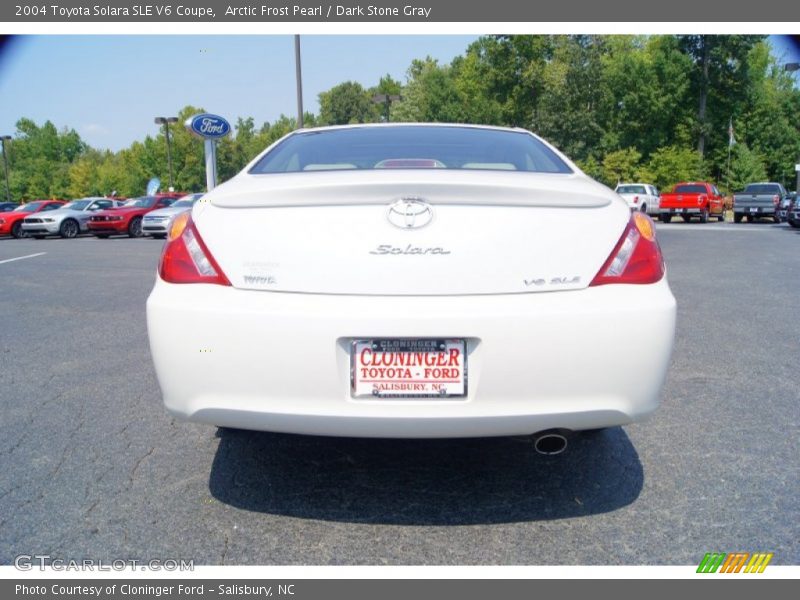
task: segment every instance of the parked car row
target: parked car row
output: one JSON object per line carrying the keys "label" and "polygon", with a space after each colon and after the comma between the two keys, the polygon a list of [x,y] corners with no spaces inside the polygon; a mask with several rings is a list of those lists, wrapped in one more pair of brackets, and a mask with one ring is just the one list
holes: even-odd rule
{"label": "parked car row", "polygon": [[645,212],[651,215],[657,215],[661,222],[668,223],[676,216],[688,222],[695,217],[704,224],[714,217],[717,221],[724,221],[725,210],[729,208],[733,210],[734,223],[740,223],[745,219],[749,222],[754,222],[761,218],[771,218],[776,224],[786,221],[793,227],[800,227],[800,201],[794,192],[788,192],[780,183],[766,182],[748,184],[742,192],[735,194],[726,207],[726,199],[715,185],[707,182],[680,182],[674,186],[670,193],[660,194],[654,185],[643,183],[619,183],[615,190],[627,203],[631,210]]}
{"label": "parked car row", "polygon": [[39,200],[20,205],[9,203],[0,204],[0,235],[10,235],[16,238],[29,237],[41,239],[51,235],[69,239],[88,232],[99,238],[107,238],[113,235],[126,235],[130,237],[141,237],[147,235],[157,238],[165,238],[173,219],[182,212],[191,209],[192,205],[201,197],[201,193],[189,194],[169,192],[130,199],[91,197],[73,200],[69,202],[61,200]]}
{"label": "parked car row", "polygon": [[95,198],[91,197],[73,201],[63,204],[48,212],[41,212],[24,218],[21,223],[22,231],[29,236],[40,239],[48,235],[59,235],[65,238],[73,238],[80,234],[88,231],[87,225],[91,215],[98,211],[123,205],[123,201],[101,197]]}

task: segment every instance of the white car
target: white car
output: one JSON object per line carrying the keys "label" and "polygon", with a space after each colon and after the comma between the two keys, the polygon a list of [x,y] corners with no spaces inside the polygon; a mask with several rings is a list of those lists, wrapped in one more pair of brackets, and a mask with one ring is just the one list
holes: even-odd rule
{"label": "white car", "polygon": [[631,210],[636,210],[653,215],[658,215],[660,206],[660,194],[657,188],[651,184],[641,183],[619,183],[615,191],[626,201]]}
{"label": "white car", "polygon": [[676,307],[651,219],[642,213],[631,213],[617,194],[588,177],[554,148],[526,130],[458,125],[380,124],[297,130],[275,143],[232,179],[218,187],[173,223],[146,308],[150,345],[166,408],[174,415],[219,426],[318,435],[410,438],[495,436],[535,434],[537,450],[556,454],[566,447],[565,432],[610,427],[640,420],[655,411],[672,352]]}
{"label": "white car", "polygon": [[170,206],[149,212],[143,217],[142,224],[142,234],[148,236],[158,239],[166,238],[168,232],[175,217],[183,212],[190,210],[196,201],[204,195],[201,193],[194,193],[183,196]]}
{"label": "white car", "polygon": [[77,237],[80,233],[88,233],[88,221],[94,212],[121,206],[122,202],[111,198],[99,197],[90,197],[73,200],[54,211],[36,213],[24,219],[22,223],[22,230],[32,237],[42,239],[49,235],[58,235],[68,239]]}

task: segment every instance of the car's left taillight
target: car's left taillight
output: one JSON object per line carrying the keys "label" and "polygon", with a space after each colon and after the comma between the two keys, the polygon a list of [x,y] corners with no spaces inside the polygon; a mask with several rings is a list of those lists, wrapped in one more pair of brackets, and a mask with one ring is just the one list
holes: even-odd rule
{"label": "car's left taillight", "polygon": [[186,212],[176,217],[171,226],[167,241],[162,252],[158,270],[160,277],[165,281],[171,283],[203,283],[230,286],[230,282],[224,274],[204,243],[191,219],[190,213]]}
{"label": "car's left taillight", "polygon": [[663,256],[655,236],[655,227],[653,221],[646,214],[639,212],[634,212],[618,243],[589,286],[596,286],[608,284],[648,284],[657,282],[663,277],[665,270]]}

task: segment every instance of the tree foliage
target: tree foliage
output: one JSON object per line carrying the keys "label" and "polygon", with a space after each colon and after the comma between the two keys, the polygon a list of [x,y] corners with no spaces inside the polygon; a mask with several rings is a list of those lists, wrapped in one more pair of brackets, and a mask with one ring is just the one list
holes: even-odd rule
{"label": "tree foliage", "polygon": [[[355,81],[344,81],[319,95],[320,114],[304,114],[305,127],[387,120],[386,106],[372,101],[376,93],[402,97],[389,106],[388,120],[408,122],[455,122],[513,126],[529,129],[555,144],[592,176],[609,185],[631,179],[653,183],[665,190],[679,180],[709,178],[725,190],[728,178],[734,191],[752,179],[773,180],[794,187],[794,165],[800,153],[800,89],[771,54],[765,37],[740,35],[712,36],[501,35],[480,37],[447,65],[429,57],[412,60],[403,83],[387,75],[369,88]],[[127,196],[141,195],[150,177],[159,177],[166,188],[169,179],[164,128],[153,128],[148,136],[115,153],[90,148],[72,128],[59,130],[49,120],[41,125],[21,117],[13,140],[7,144],[12,197],[22,199],[117,193]],[[237,118],[232,135],[218,142],[218,171],[221,181],[233,176],[262,150],[297,127],[294,118],[282,116],[274,122],[257,125],[252,117]],[[202,144],[179,126],[170,127],[174,188],[189,191],[204,189],[205,179]],[[728,171],[728,123],[733,125],[737,143],[731,148],[730,175]],[[178,114],[180,121],[203,109],[188,104]]]}
{"label": "tree foliage", "polygon": [[373,122],[377,120],[378,108],[372,101],[371,96],[358,82],[348,81],[337,85],[325,92],[319,93],[320,115],[320,124],[327,125],[341,125],[355,123]]}

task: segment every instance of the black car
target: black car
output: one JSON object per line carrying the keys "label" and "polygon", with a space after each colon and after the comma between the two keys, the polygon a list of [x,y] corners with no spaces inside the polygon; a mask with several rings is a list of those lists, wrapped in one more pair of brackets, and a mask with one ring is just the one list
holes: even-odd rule
{"label": "black car", "polygon": [[0,202],[0,213],[4,212],[8,212],[12,211],[19,206],[19,204],[11,202]]}
{"label": "black car", "polygon": [[800,228],[800,197],[797,196],[796,192],[791,192],[791,203],[788,210],[786,221],[794,228]]}

